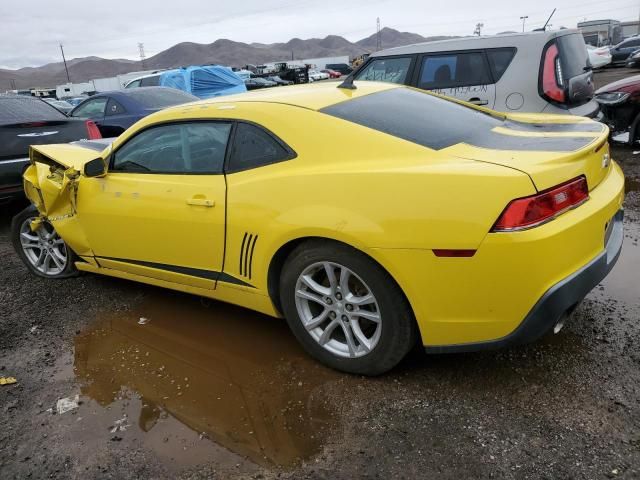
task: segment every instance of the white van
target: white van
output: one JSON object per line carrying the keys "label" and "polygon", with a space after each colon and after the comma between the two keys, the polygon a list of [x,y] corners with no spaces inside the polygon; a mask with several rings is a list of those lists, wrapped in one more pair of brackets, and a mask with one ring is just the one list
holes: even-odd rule
{"label": "white van", "polygon": [[593,101],[594,93],[592,73],[583,37],[579,30],[560,30],[453,39],[423,43],[389,49],[373,53],[354,75],[356,81],[368,80],[400,83],[436,92],[503,112],[532,112],[561,113],[595,117],[599,110],[597,102]]}

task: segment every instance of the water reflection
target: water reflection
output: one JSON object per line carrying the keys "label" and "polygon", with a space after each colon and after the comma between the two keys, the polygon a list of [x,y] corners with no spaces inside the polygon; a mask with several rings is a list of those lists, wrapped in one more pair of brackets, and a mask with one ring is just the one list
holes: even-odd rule
{"label": "water reflection", "polygon": [[[319,451],[328,432],[334,427],[335,419],[319,387],[338,376],[307,357],[301,350],[283,322],[242,309],[214,302],[208,309],[196,298],[171,293],[156,291],[129,312],[105,314],[88,330],[77,336],[75,342],[75,372],[82,382],[81,393],[101,406],[105,415],[114,416],[103,407],[117,404],[132,391],[141,401],[127,403],[127,409],[137,405],[129,415],[132,428],[152,434],[162,422],[163,437],[167,435],[167,427],[174,419],[229,450],[261,464],[290,465]],[[144,326],[138,323],[141,316],[150,320]]]}

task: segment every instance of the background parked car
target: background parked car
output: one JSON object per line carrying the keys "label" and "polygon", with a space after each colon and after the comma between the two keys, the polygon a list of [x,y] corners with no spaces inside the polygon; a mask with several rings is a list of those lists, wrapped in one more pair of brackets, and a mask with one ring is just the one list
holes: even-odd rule
{"label": "background parked car", "polygon": [[628,68],[640,68],[640,50],[637,50],[631,54],[627,59],[625,66]]}
{"label": "background parked car", "polygon": [[594,92],[593,77],[583,37],[579,30],[564,30],[463,38],[430,42],[394,48],[373,53],[354,74],[355,80],[382,81],[410,85],[504,112],[533,112],[556,113],[595,117],[598,112],[598,104],[593,99]]}
{"label": "background parked car", "polygon": [[99,93],[87,99],[72,110],[69,115],[75,118],[89,118],[98,126],[103,137],[114,137],[118,135],[143,117],[167,107],[199,100],[198,97],[176,89],[164,87],[142,87],[128,90]]}
{"label": "background parked car", "polygon": [[327,64],[324,68],[339,72],[343,75],[348,75],[353,72],[353,70],[350,65],[343,63],[339,64]]}
{"label": "background parked car", "polygon": [[279,85],[285,86],[287,85],[291,85],[295,82],[289,80],[285,80],[280,77],[281,76],[275,75],[273,76],[269,76],[265,78],[269,81],[270,81],[274,82]]}
{"label": "background parked car", "polygon": [[53,106],[60,111],[65,114],[68,114],[74,107],[75,106],[63,100],[57,100],[54,98],[44,98],[43,100]]}
{"label": "background parked car", "polygon": [[612,60],[612,58],[609,47],[595,47],[591,45],[586,45],[587,50],[590,64],[594,69],[603,67],[610,64]]}
{"label": "background parked car", "polygon": [[629,56],[640,48],[640,36],[634,36],[629,38],[610,48],[610,53],[612,57],[612,65],[624,65]]}
{"label": "background parked car", "polygon": [[101,137],[100,133],[93,121],[85,121],[70,118],[49,104],[36,97],[26,96],[6,96],[0,95],[0,203],[5,203],[16,198],[24,198],[22,178],[22,174],[29,162],[29,145],[39,144],[62,143],[83,139],[95,139]]}
{"label": "background parked car", "polygon": [[312,81],[317,81],[329,79],[329,74],[318,71],[319,70],[310,69],[308,73],[309,73],[309,78],[314,80]]}
{"label": "background parked car", "polygon": [[245,78],[244,82],[247,90],[252,90],[264,88],[268,88],[278,86],[278,82],[271,81],[264,78],[258,77]]}
{"label": "background parked car", "polygon": [[209,65],[205,66],[192,66],[167,70],[133,79],[125,85],[126,89],[150,86],[162,86],[177,89],[191,94],[201,99],[211,98],[226,95],[245,92],[246,88],[242,78],[229,67],[217,65]]}
{"label": "background parked car", "polygon": [[629,132],[627,143],[633,144],[640,139],[640,75],[636,75],[606,85],[596,91],[596,99],[600,105],[604,121],[610,128],[613,135]]}
{"label": "background parked car", "polygon": [[338,78],[342,76],[342,74],[341,73],[334,70],[328,69],[324,69],[320,71],[329,75],[329,78]]}

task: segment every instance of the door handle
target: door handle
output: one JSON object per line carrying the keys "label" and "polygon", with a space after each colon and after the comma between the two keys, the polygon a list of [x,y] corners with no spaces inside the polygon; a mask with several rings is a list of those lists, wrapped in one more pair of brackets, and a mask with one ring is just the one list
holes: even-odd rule
{"label": "door handle", "polygon": [[215,201],[204,198],[194,197],[193,198],[187,199],[186,202],[188,205],[199,206],[210,207],[214,207],[215,205]]}
{"label": "door handle", "polygon": [[488,105],[488,101],[486,100],[482,100],[478,98],[471,98],[473,99],[469,99],[468,102],[473,104],[476,105],[481,106]]}

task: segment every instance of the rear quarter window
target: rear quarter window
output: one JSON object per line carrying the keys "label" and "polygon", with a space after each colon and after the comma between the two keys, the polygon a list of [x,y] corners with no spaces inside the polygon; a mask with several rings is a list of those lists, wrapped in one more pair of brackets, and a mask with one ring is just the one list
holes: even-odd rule
{"label": "rear quarter window", "polygon": [[493,128],[503,123],[502,118],[498,117],[411,88],[396,88],[368,95],[327,107],[321,110],[324,113],[436,150],[479,137],[487,136]]}
{"label": "rear quarter window", "polygon": [[498,82],[508,68],[516,53],[516,48],[500,48],[496,49],[491,49],[487,50],[487,56],[492,73],[495,82]]}

